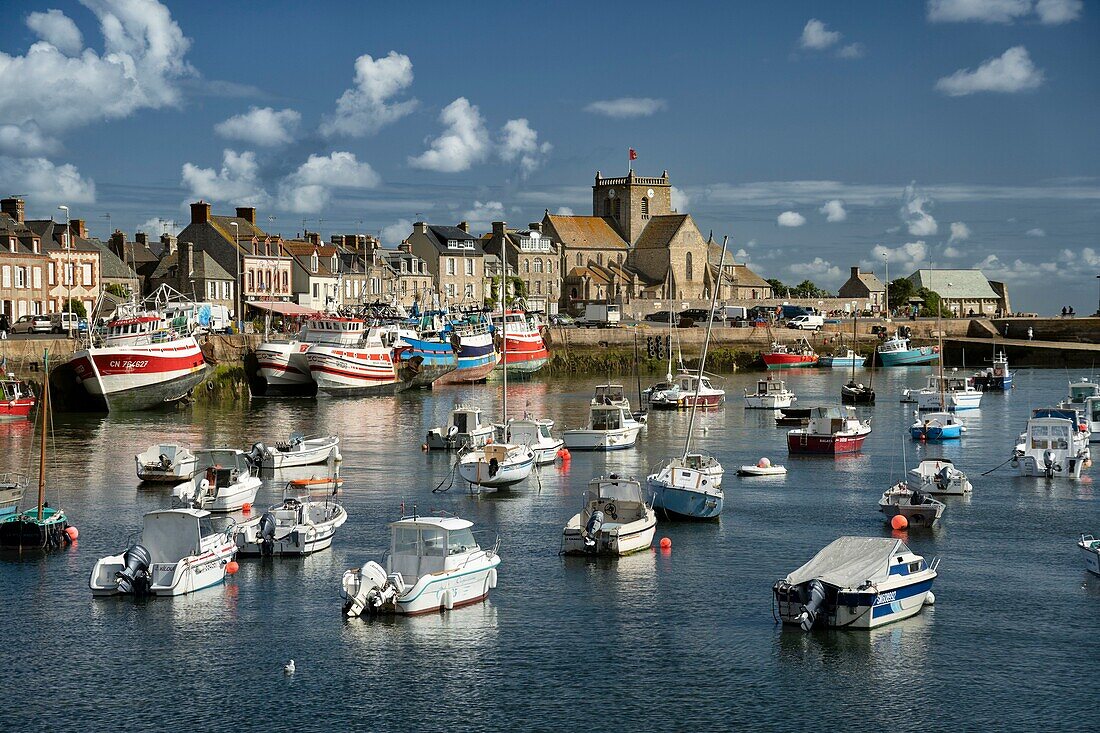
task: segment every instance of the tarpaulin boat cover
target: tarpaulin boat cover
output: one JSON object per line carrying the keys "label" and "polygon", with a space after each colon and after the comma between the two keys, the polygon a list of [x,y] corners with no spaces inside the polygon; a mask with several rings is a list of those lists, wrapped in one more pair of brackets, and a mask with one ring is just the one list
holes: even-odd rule
{"label": "tarpaulin boat cover", "polygon": [[811,560],[787,576],[787,583],[798,585],[816,578],[827,584],[843,589],[861,587],[866,582],[877,583],[887,580],[891,557],[909,552],[909,548],[900,540],[888,538],[873,538],[845,536],[837,539],[818,552]]}

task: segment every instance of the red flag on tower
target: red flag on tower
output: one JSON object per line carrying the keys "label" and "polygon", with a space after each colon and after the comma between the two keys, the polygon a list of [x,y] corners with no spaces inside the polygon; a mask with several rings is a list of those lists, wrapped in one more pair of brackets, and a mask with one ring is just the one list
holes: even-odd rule
{"label": "red flag on tower", "polygon": [[637,159],[637,153],[634,148],[630,148],[629,151],[629,161],[633,161]]}

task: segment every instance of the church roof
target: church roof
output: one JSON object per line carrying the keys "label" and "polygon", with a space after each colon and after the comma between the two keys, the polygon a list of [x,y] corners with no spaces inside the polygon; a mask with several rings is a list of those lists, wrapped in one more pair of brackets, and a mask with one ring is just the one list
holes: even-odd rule
{"label": "church roof", "polygon": [[674,214],[653,216],[643,230],[635,245],[635,249],[667,249],[670,242],[690,216],[686,214]]}
{"label": "church roof", "polygon": [[573,249],[628,249],[628,243],[614,227],[610,218],[590,216],[569,216],[546,214],[558,236],[566,247]]}
{"label": "church roof", "polygon": [[1001,297],[993,290],[984,274],[978,269],[919,269],[908,278],[918,288],[925,287],[946,299],[997,299]]}

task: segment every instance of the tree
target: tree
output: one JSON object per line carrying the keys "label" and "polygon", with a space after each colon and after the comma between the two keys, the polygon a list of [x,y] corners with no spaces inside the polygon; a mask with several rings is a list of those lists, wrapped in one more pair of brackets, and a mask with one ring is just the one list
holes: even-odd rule
{"label": "tree", "polygon": [[784,297],[789,289],[786,285],[776,278],[769,278],[765,281],[772,287],[772,293],[774,298],[779,298]]}
{"label": "tree", "polygon": [[75,299],[70,299],[67,303],[63,305],[62,311],[75,313],[79,318],[87,318],[87,311],[82,301]]}
{"label": "tree", "polygon": [[123,285],[118,283],[110,283],[104,288],[106,292],[108,292],[124,300],[129,299],[131,294],[129,289]]}
{"label": "tree", "polygon": [[[508,276],[508,289],[507,300],[512,301],[518,298],[525,298],[527,294],[525,281],[516,276]],[[491,285],[490,292],[486,298],[486,304],[492,307],[499,306],[498,296],[500,287],[501,280],[499,276],[494,276],[490,279]]]}
{"label": "tree", "polygon": [[814,283],[808,279],[803,281],[790,290],[795,297],[808,298],[830,297],[829,292],[819,287]]}
{"label": "tree", "polygon": [[914,294],[914,285],[909,279],[903,277],[895,280],[889,283],[889,307],[892,311],[907,305],[909,300]]}
{"label": "tree", "polygon": [[[940,306],[940,296],[935,292],[925,287],[921,287],[914,294],[924,300],[920,313],[921,317],[936,317]],[[946,318],[953,317],[953,313],[948,309],[944,309],[941,315]]]}

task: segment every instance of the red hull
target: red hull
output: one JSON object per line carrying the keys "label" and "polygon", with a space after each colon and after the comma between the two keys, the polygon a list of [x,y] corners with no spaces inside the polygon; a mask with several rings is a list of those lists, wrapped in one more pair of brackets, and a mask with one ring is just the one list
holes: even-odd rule
{"label": "red hull", "polygon": [[787,437],[789,454],[837,455],[860,452],[864,441],[869,433],[855,436],[809,435],[791,432]]}
{"label": "red hull", "polygon": [[0,402],[0,420],[9,420],[24,419],[28,417],[35,404],[35,398],[31,397],[26,397],[4,402]]}
{"label": "red hull", "polygon": [[769,353],[762,356],[763,360],[768,369],[788,368],[807,367],[816,366],[818,359],[818,355],[778,354]]}

